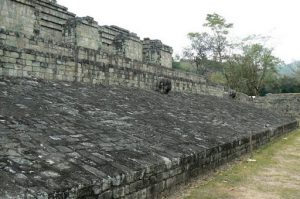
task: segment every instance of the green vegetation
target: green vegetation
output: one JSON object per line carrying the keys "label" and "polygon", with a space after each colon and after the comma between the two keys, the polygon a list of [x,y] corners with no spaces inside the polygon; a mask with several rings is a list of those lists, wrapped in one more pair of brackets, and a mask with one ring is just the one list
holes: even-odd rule
{"label": "green vegetation", "polygon": [[[187,35],[190,42],[189,46],[183,50],[183,59],[177,57],[173,64],[173,68],[190,72],[206,76],[209,82],[226,86],[240,92],[250,95],[264,95],[267,93],[294,92],[300,92],[300,62],[296,62],[291,65],[286,65],[278,58],[273,55],[273,50],[265,45],[266,41],[266,37],[258,36],[249,36],[238,42],[231,42],[229,38],[230,31],[233,27],[233,23],[228,23],[225,18],[215,13],[211,14],[207,14],[206,21],[203,25],[204,32],[192,32]],[[281,64],[281,71],[288,71],[289,76],[281,75],[278,70]]]}
{"label": "green vegetation", "polygon": [[183,71],[195,73],[197,72],[192,62],[188,61],[181,60],[179,61],[173,61],[172,66],[175,69],[181,70]]}
{"label": "green vegetation", "polygon": [[269,79],[269,81],[262,90],[261,94],[263,95],[267,93],[300,93],[300,62],[296,60],[296,62],[278,67],[278,73],[273,77]]}
{"label": "green vegetation", "polygon": [[272,50],[267,48],[260,44],[252,44],[248,45],[242,45],[242,53],[237,55],[233,55],[229,57],[226,63],[224,63],[225,72],[224,74],[226,78],[228,86],[236,90],[247,94],[253,96],[259,95],[262,89],[266,84],[267,76],[272,77],[272,74],[276,73],[275,67],[280,63],[279,59],[272,55]]}
{"label": "green vegetation", "polygon": [[195,64],[197,73],[203,75],[208,72],[209,64],[211,67],[211,62],[217,63],[221,63],[226,58],[226,54],[228,49],[231,45],[228,41],[227,36],[229,32],[229,29],[233,27],[233,24],[229,23],[226,23],[226,19],[215,13],[213,14],[208,14],[206,18],[206,23],[202,25],[210,30],[209,31],[200,33],[196,32],[188,33],[188,37],[190,41],[190,46],[184,50],[184,56],[187,60],[191,60]]}
{"label": "green vegetation", "polygon": [[263,87],[260,94],[263,95],[267,94],[268,93],[300,93],[300,78],[298,77],[282,76],[281,76],[274,78],[270,83],[265,85],[265,87]]}
{"label": "green vegetation", "polygon": [[193,190],[189,190],[184,194],[186,199],[210,199],[259,198],[300,198],[300,154],[300,130],[296,130],[286,137],[275,140],[256,151],[251,158],[252,159],[243,158],[243,160],[232,166],[227,170],[219,172],[214,176],[205,181],[200,181]]}
{"label": "green vegetation", "polygon": [[222,72],[217,71],[215,72],[210,72],[212,73],[208,74],[208,78],[209,82],[214,83],[220,85],[224,85],[226,84],[226,80],[225,77]]}

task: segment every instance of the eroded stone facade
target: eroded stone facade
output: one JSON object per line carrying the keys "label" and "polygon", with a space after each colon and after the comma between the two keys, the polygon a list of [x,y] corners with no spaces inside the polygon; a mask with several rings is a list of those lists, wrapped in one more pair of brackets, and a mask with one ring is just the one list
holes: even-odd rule
{"label": "eroded stone facade", "polygon": [[210,86],[205,79],[196,75],[177,71],[171,68],[172,60],[172,48],[163,44],[161,41],[146,39],[142,41],[136,34],[117,26],[99,26],[97,22],[91,17],[76,17],[76,15],[68,11],[67,8],[59,5],[54,1],[44,0],[39,1],[35,0],[1,0],[0,9],[0,75],[6,76],[27,77],[33,77],[50,80],[74,81],[108,85],[115,84],[146,89],[153,89],[159,78],[169,78],[172,82],[172,91],[190,92],[215,95],[219,96],[223,95],[223,87]]}
{"label": "eroded stone facade", "polygon": [[78,46],[95,50],[101,49],[102,43],[101,39],[101,35],[99,34],[98,23],[93,20],[93,18],[89,17],[83,17],[81,18],[78,17],[67,20],[67,22],[64,26],[63,35],[65,43],[70,44],[74,46]]}
{"label": "eroded stone facade", "polygon": [[219,96],[223,96],[223,87],[210,86],[204,78],[193,74],[181,72],[170,68],[172,63],[172,48],[163,44],[161,41],[146,39],[142,41],[136,34],[122,28],[115,26],[99,26],[97,22],[91,17],[76,17],[76,15],[70,12],[64,7],[59,5],[52,1],[40,0],[42,1],[28,0],[1,0],[0,21],[0,75],[6,76],[27,77],[33,77],[50,80],[76,81],[97,84],[103,84],[107,85],[116,84],[133,87],[139,87],[145,89],[154,89],[159,78],[169,78],[172,82],[172,91],[177,91],[198,93],[215,95]]}
{"label": "eroded stone facade", "polygon": [[[237,103],[232,99],[214,97],[223,95],[224,87],[210,86],[203,77],[170,69],[172,49],[158,40],[146,39],[142,41],[137,35],[117,26],[100,26],[90,17],[79,18],[62,6],[56,4],[55,0],[0,0],[0,183],[0,198],[26,198],[53,199],[64,198],[74,199],[91,198],[135,199],[148,198],[158,198],[179,184],[188,181],[191,177],[203,174],[207,170],[217,166],[266,143],[270,140],[297,127],[295,120],[247,105]],[[170,81],[165,85],[172,85],[172,92],[166,95],[151,91],[163,77]],[[169,88],[164,87],[161,91],[166,92]],[[182,92],[198,93],[188,95]]]}
{"label": "eroded stone facade", "polygon": [[[143,43],[137,35],[125,29],[115,26],[101,26],[90,17],[76,17],[75,14],[68,12],[67,8],[59,5],[55,1],[45,0],[1,0],[0,9],[0,24],[2,29],[11,30],[21,32],[27,35],[32,35],[46,39],[50,39],[56,42],[64,42],[75,46],[98,50],[104,49],[112,54],[123,56],[132,60],[141,61],[145,60],[143,57]],[[160,56],[156,57],[154,61],[151,57],[151,62],[171,69],[172,50],[169,46],[167,51],[165,50],[166,46],[162,44],[164,48],[160,49],[161,53],[159,52]]]}
{"label": "eroded stone facade", "polygon": [[248,102],[253,103],[256,107],[263,108],[267,108],[273,111],[275,111],[282,115],[295,118],[300,122],[300,94],[298,93],[284,93],[280,94],[269,94],[263,97],[257,97],[253,99],[248,100]]}
{"label": "eroded stone facade", "polygon": [[145,38],[143,41],[143,60],[145,63],[149,63],[156,64],[164,66],[168,66],[172,65],[172,57],[171,57],[168,55],[173,53],[173,52],[172,48],[168,46],[163,44],[160,40],[150,40],[149,38]]}

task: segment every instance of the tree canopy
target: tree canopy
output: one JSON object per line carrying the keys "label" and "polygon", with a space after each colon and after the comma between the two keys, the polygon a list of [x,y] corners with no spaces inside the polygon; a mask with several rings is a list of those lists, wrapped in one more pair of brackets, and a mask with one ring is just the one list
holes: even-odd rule
{"label": "tree canopy", "polygon": [[229,87],[236,89],[238,91],[243,92],[249,95],[259,95],[266,82],[267,78],[266,77],[276,73],[276,66],[280,63],[279,59],[272,55],[272,50],[264,47],[260,44],[252,44],[250,45],[242,46],[242,54],[234,55],[229,58],[225,64],[225,76]]}
{"label": "tree canopy", "polygon": [[[277,66],[284,63],[273,54],[273,49],[268,47],[264,44],[267,38],[264,36],[251,35],[237,43],[230,41],[229,37],[230,31],[233,27],[233,23],[228,23],[225,18],[215,13],[206,15],[206,21],[203,26],[206,31],[188,33],[188,37],[190,44],[183,52],[184,58],[194,64],[198,74],[206,76],[209,81],[227,86],[237,91],[245,93],[249,95],[262,95],[269,91],[280,92],[284,90],[281,87],[285,81],[278,81],[283,79],[277,74]],[[294,73],[300,80],[300,65]]]}
{"label": "tree canopy", "polygon": [[206,20],[207,22],[203,24],[204,27],[208,27],[212,33],[211,44],[211,48],[213,52],[214,57],[212,58],[216,61],[222,62],[225,57],[226,59],[226,50],[231,47],[231,45],[228,41],[227,35],[228,35],[231,28],[233,28],[233,24],[231,23],[226,23],[226,22],[225,18],[215,13],[211,14],[207,14]]}

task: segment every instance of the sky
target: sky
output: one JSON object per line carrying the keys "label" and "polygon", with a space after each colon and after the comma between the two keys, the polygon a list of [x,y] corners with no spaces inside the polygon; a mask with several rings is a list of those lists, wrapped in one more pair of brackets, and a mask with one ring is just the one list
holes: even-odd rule
{"label": "sky", "polygon": [[83,0],[57,0],[57,3],[67,7],[69,11],[80,17],[87,16],[91,16],[97,21],[99,25],[116,25],[135,33],[142,39],[148,37],[152,39],[160,39],[163,43],[173,47],[174,52],[173,55],[180,54],[181,56],[183,48],[188,46],[189,42],[186,35],[190,32],[200,32],[204,31],[202,26],[205,21],[206,15],[210,13],[216,13],[224,17],[228,23],[233,23],[234,27],[231,31],[232,38],[243,38],[252,35],[263,35],[271,38],[267,43],[268,47],[273,47],[275,55],[287,63],[300,59],[300,4],[299,0]]}

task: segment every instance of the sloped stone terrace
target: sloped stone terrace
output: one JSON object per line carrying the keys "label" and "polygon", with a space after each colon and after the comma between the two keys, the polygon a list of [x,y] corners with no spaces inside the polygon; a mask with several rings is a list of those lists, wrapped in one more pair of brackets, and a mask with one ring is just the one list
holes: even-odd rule
{"label": "sloped stone terrace", "polygon": [[[282,117],[268,111],[237,102],[228,98],[219,98],[211,96],[177,93],[171,92],[168,96],[156,92],[118,86],[108,87],[101,85],[88,85],[73,83],[45,81],[30,79],[0,78],[0,198],[88,198],[120,198],[126,196],[133,198],[155,197],[143,189],[153,183],[157,183],[151,192],[161,192],[173,182],[167,181],[168,177],[179,175],[186,167],[176,168],[182,164],[182,157],[206,153],[212,148],[229,143],[233,146],[236,141],[253,134],[294,122],[292,119]],[[173,172],[164,172],[168,170]]]}

